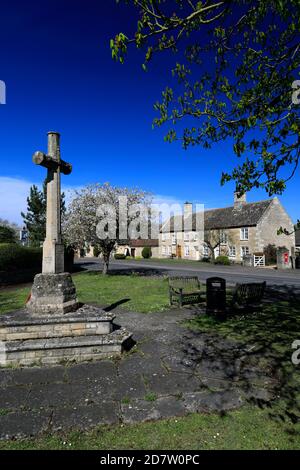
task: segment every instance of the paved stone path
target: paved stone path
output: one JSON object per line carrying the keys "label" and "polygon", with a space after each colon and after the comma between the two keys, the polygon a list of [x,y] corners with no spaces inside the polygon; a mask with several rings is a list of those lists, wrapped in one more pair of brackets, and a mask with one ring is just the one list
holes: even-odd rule
{"label": "paved stone path", "polygon": [[277,385],[271,363],[261,367],[260,359],[251,345],[246,347],[212,334],[194,332],[182,326],[182,321],[191,318],[200,312],[192,308],[145,315],[141,314],[117,312],[117,321],[133,333],[137,345],[121,359],[113,361],[107,360],[82,364],[44,368],[0,369],[0,439],[33,436],[43,432],[66,431],[72,429],[85,430],[101,424],[132,423],[184,415],[193,412],[225,411],[243,405],[247,400],[268,401],[273,398]]}

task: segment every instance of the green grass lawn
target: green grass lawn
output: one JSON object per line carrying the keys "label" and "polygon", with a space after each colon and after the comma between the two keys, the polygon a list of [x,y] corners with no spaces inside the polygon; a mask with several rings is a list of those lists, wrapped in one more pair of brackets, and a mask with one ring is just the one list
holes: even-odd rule
{"label": "green grass lawn", "polygon": [[[75,274],[73,279],[77,289],[78,298],[80,302],[98,304],[102,306],[108,306],[120,302],[120,307],[125,309],[143,313],[156,312],[162,311],[169,308],[168,292],[168,280],[163,278],[143,277],[135,274],[129,275],[110,275],[104,276],[95,272]],[[15,289],[0,290],[0,313],[12,311],[23,307],[30,291],[30,288],[17,288]]]}
{"label": "green grass lawn", "polygon": [[296,426],[289,421],[275,420],[269,417],[270,410],[249,406],[236,411],[230,412],[222,416],[215,414],[192,414],[186,417],[134,425],[102,427],[87,433],[74,432],[18,441],[0,442],[0,450],[20,450],[39,449],[52,450],[56,449],[81,450],[146,449],[150,450],[163,449],[175,449],[179,450],[186,449],[202,450],[221,449],[262,449],[266,450],[287,449],[300,449],[300,422]]}

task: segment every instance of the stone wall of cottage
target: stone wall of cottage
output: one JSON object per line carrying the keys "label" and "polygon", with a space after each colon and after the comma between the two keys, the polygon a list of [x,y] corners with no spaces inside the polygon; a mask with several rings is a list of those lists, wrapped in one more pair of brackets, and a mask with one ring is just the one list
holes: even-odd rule
{"label": "stone wall of cottage", "polygon": [[[257,226],[257,234],[256,239],[257,249],[260,251],[269,244],[273,244],[278,247],[286,247],[291,251],[295,249],[295,242],[294,225],[291,219],[278,199],[279,198],[274,198],[272,203]],[[278,235],[277,232],[281,226],[289,231],[292,235]]]}
{"label": "stone wall of cottage", "polygon": [[[180,248],[182,259],[200,260],[205,256],[205,252],[203,240],[200,233],[190,232],[188,234],[188,241],[182,232],[176,232],[176,243],[173,242],[172,233],[166,233],[164,237],[160,233],[159,240],[159,257],[164,258],[168,258],[172,256],[176,256],[178,252],[178,245]],[[242,262],[241,247],[248,247],[250,255],[257,251],[256,240],[256,227],[244,227],[248,229],[248,240],[241,240],[241,228],[234,228],[225,230],[228,238],[227,244],[222,244],[220,247],[220,254],[228,256],[235,262]],[[235,256],[230,256],[230,246],[235,246]],[[186,254],[185,247],[189,246],[188,253],[190,254]]]}

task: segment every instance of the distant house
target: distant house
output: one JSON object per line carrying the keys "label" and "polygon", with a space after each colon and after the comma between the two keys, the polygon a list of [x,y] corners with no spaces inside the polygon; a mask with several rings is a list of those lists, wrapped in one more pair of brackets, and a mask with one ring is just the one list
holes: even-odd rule
{"label": "distant house", "polygon": [[151,247],[152,257],[159,257],[159,239],[137,239],[135,240],[129,240],[122,245],[118,245],[117,253],[124,254],[127,256],[136,257],[142,257],[142,252],[144,247]]}
{"label": "distant house", "polygon": [[[204,231],[197,231],[196,222],[196,215],[193,211],[192,203],[186,203],[184,207],[184,215],[172,216],[162,227],[159,237],[159,257],[173,257],[197,260],[204,258],[211,258],[213,249],[214,257],[222,254],[226,255],[234,262],[241,262],[245,255],[250,255],[262,253],[265,247],[270,244],[277,246],[284,246],[290,250],[295,247],[295,235],[278,235],[277,231],[282,226],[292,233],[294,229],[293,222],[277,198],[251,203],[247,203],[245,195],[240,198],[235,194],[233,206],[219,209],[207,210],[203,213],[204,221]],[[191,230],[185,232],[183,226],[185,221],[190,221]]]}
{"label": "distant house", "polygon": [[297,231],[296,229],[295,236],[295,240],[296,250],[299,254],[300,250],[300,229],[298,229]]}

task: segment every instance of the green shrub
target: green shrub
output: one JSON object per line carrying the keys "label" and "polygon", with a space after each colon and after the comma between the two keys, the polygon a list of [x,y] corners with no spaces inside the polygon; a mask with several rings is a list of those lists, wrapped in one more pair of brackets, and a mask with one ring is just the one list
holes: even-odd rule
{"label": "green shrub", "polygon": [[231,264],[229,258],[226,256],[222,255],[220,256],[219,256],[215,259],[214,264],[223,265],[229,265]]}
{"label": "green shrub", "polygon": [[142,252],[142,256],[144,259],[148,259],[152,257],[152,252],[151,247],[146,246],[146,247],[143,248]]}
{"label": "green shrub", "polygon": [[200,260],[203,262],[210,263],[211,262],[211,258],[209,257],[204,257]]}
{"label": "green shrub", "polygon": [[115,259],[118,260],[122,260],[126,259],[126,255],[124,254],[116,253],[114,256]]}
{"label": "green shrub", "polygon": [[17,239],[15,230],[13,228],[6,226],[4,226],[0,225],[0,243],[16,243]]}
{"label": "green shrub", "polygon": [[40,272],[42,268],[42,248],[34,248],[24,247],[20,245],[13,243],[5,243],[0,245],[0,271],[4,271],[8,272],[12,271],[21,270],[31,269]]}

